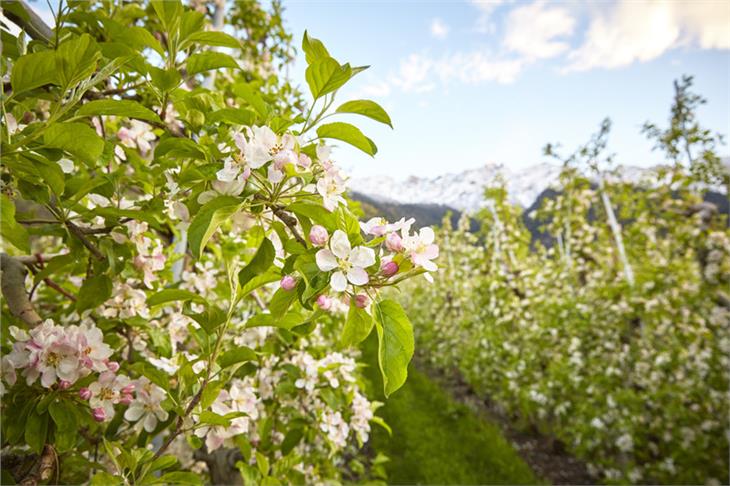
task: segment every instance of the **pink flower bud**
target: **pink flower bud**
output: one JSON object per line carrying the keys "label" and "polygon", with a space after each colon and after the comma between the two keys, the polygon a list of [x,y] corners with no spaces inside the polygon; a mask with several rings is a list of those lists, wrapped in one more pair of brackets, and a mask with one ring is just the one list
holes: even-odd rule
{"label": "pink flower bud", "polygon": [[282,289],[286,291],[289,291],[295,288],[296,284],[296,282],[295,278],[290,275],[286,275],[281,279],[280,284]]}
{"label": "pink flower bud", "polygon": [[128,394],[123,394],[119,401],[119,403],[123,404],[124,405],[129,405],[133,400],[133,399],[132,395]]}
{"label": "pink flower bud", "polygon": [[310,167],[312,163],[312,161],[310,157],[303,153],[299,155],[298,161],[298,165],[303,168],[305,168],[305,169]]}
{"label": "pink flower bud", "polygon": [[108,370],[114,373],[116,373],[120,368],[120,366],[118,362],[112,361],[107,361],[107,366]]}
{"label": "pink flower bud", "polygon": [[251,168],[247,166],[247,167],[244,168],[244,171],[243,171],[241,176],[244,181],[248,179],[250,177],[251,173]]}
{"label": "pink flower bud", "polygon": [[122,388],[121,393],[126,394],[130,394],[135,390],[135,386],[134,383],[132,383]]}
{"label": "pink flower bud", "polygon": [[388,278],[396,274],[399,270],[398,264],[393,261],[388,261],[383,263],[381,267],[381,271],[384,276]]}
{"label": "pink flower bud", "polygon": [[88,401],[92,396],[92,394],[89,388],[85,387],[84,387],[79,390],[79,395],[82,400],[86,400]]}
{"label": "pink flower bud", "polygon": [[318,297],[316,301],[317,305],[323,310],[327,310],[331,308],[332,302],[331,298],[323,294],[319,296]]}
{"label": "pink flower bud", "polygon": [[327,243],[329,236],[327,230],[323,226],[319,225],[314,225],[311,229],[309,235],[309,239],[312,244],[316,246],[323,246]]}
{"label": "pink flower bud", "polygon": [[401,237],[396,233],[391,233],[386,236],[385,244],[388,250],[395,252],[401,252],[404,248],[403,243]]}
{"label": "pink flower bud", "polygon": [[370,301],[369,297],[367,295],[363,294],[357,294],[355,298],[355,305],[359,308],[364,308],[368,306]]}
{"label": "pink flower bud", "polygon": [[65,390],[71,387],[71,382],[70,382],[66,380],[61,380],[59,383],[58,388],[61,390]]}
{"label": "pink flower bud", "polygon": [[95,421],[102,422],[106,419],[106,414],[103,408],[99,407],[92,410],[92,415]]}

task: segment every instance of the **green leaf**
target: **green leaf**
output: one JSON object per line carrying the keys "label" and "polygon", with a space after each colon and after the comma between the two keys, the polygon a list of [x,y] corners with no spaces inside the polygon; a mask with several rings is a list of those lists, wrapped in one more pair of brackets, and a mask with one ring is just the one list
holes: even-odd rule
{"label": "green leaf", "polygon": [[201,159],[205,159],[205,152],[200,148],[198,144],[187,138],[175,137],[168,137],[160,141],[155,148],[155,158],[159,158],[164,156],[182,158]]}
{"label": "green leaf", "polygon": [[51,189],[56,196],[59,196],[63,194],[65,185],[65,181],[64,174],[57,162],[53,162],[39,157],[33,157],[32,159],[35,167],[38,172]]}
{"label": "green leaf", "polygon": [[247,361],[256,361],[257,359],[256,353],[252,349],[242,346],[224,352],[218,359],[218,363],[222,369],[229,367],[235,364]]}
{"label": "green leaf", "polygon": [[274,246],[268,238],[264,238],[253,258],[239,273],[239,281],[241,286],[244,287],[254,277],[267,271],[274,261],[275,253]]}
{"label": "green leaf", "polygon": [[341,66],[337,61],[330,57],[317,60],[306,69],[305,76],[311,92],[315,100],[323,96],[336,90],[346,83],[352,77],[352,72],[351,68],[348,64]]}
{"label": "green leaf", "polygon": [[32,450],[37,453],[41,452],[45,443],[48,429],[48,415],[44,414],[40,415],[36,410],[32,410],[28,415],[25,426],[24,440]]}
{"label": "green leaf", "polygon": [[58,450],[62,452],[72,449],[75,444],[78,432],[78,422],[76,412],[72,404],[65,400],[53,400],[49,406],[49,412],[56,426],[55,437],[55,445]]}
{"label": "green leaf", "polygon": [[104,149],[104,141],[96,134],[95,130],[82,123],[59,123],[50,125],[44,133],[44,144],[49,147],[61,149],[79,158],[92,166],[96,165]]}
{"label": "green leaf", "polygon": [[228,219],[240,208],[241,204],[237,198],[230,196],[223,196],[212,200],[205,204],[198,212],[192,220],[188,229],[188,239],[191,250],[195,258],[200,258],[207,242],[210,238],[217,230],[222,223]]}
{"label": "green leaf", "polygon": [[252,84],[246,83],[237,83],[233,88],[233,92],[238,96],[244,99],[259,115],[262,119],[266,120],[268,117],[271,109],[261,96],[258,91]]}
{"label": "green leaf", "polygon": [[297,292],[296,288],[288,291],[280,287],[275,293],[269,304],[269,310],[274,318],[278,318],[284,315],[292,304],[297,298]]}
{"label": "green leaf", "polygon": [[362,309],[355,305],[354,299],[351,299],[350,307],[346,321],[342,331],[341,342],[343,346],[349,346],[357,344],[363,341],[370,333],[373,327],[374,322],[372,316]]}
{"label": "green leaf", "polygon": [[211,51],[191,55],[187,61],[187,72],[191,75],[215,69],[224,68],[239,68],[238,63],[230,56],[223,53]]}
{"label": "green leaf", "polygon": [[156,88],[163,92],[168,92],[176,88],[180,83],[182,79],[180,73],[175,69],[171,69],[167,70],[155,67],[150,67],[149,71],[152,83]]}
{"label": "green leaf", "polygon": [[263,454],[256,450],[256,462],[259,470],[263,476],[267,476],[270,468],[269,461],[267,457]]}
{"label": "green leaf", "polygon": [[281,277],[280,273],[276,271],[271,271],[256,276],[250,279],[246,284],[239,287],[239,296],[244,297],[254,290],[266,284],[279,280]]}
{"label": "green leaf", "polygon": [[206,299],[199,295],[190,291],[182,289],[165,289],[154,294],[147,299],[147,306],[154,306],[174,301],[187,301],[191,300],[202,303],[206,303]]}
{"label": "green leaf", "polygon": [[216,46],[233,48],[236,49],[241,47],[240,42],[234,37],[221,31],[205,31],[194,33],[188,37],[181,47],[182,48],[189,43],[197,43],[212,46]]}
{"label": "green leaf", "polygon": [[101,58],[101,54],[93,38],[89,34],[84,34],[79,37],[64,42],[57,48],[55,59],[55,64],[58,80],[61,86],[69,88],[74,86],[84,79],[92,75],[96,69],[97,61]]}
{"label": "green leaf", "polygon": [[414,352],[414,339],[412,326],[407,316],[400,305],[394,300],[384,300],[375,304],[375,323],[379,341],[378,350],[378,357],[379,365],[383,378],[385,397],[389,396],[403,385],[407,377],[407,369]]}
{"label": "green leaf", "polygon": [[101,20],[105,27],[109,40],[122,43],[137,51],[140,51],[147,47],[151,48],[161,55],[164,55],[164,50],[160,44],[150,32],[144,28],[139,26],[126,26],[107,18],[102,18]]}
{"label": "green leaf", "polygon": [[8,242],[24,253],[30,253],[30,248],[29,235],[25,228],[16,221],[15,216],[15,204],[4,193],[0,197],[0,210],[1,214],[0,225],[0,234],[4,241]]}
{"label": "green leaf", "polygon": [[55,51],[42,51],[35,53],[29,54],[22,56],[14,63],[11,75],[11,86],[13,95],[49,84],[57,84],[57,75],[55,65]]}
{"label": "green leaf", "polygon": [[320,40],[309,37],[307,31],[305,30],[302,43],[302,48],[305,54],[305,57],[307,64],[311,64],[320,59],[331,57],[324,45]]}
{"label": "green leaf", "polygon": [[284,439],[281,444],[281,451],[283,456],[285,456],[291,452],[301,440],[303,438],[304,432],[301,427],[297,427],[288,431]]}
{"label": "green leaf", "polygon": [[201,412],[199,420],[201,424],[217,425],[226,427],[226,426],[230,425],[230,420],[220,415],[210,411],[205,411]]}
{"label": "green leaf", "polygon": [[85,279],[79,291],[76,306],[77,311],[81,312],[87,309],[96,307],[104,303],[111,297],[112,289],[112,281],[107,275],[98,275]]}
{"label": "green leaf", "polygon": [[342,122],[336,122],[323,125],[317,128],[317,133],[320,138],[329,138],[343,141],[361,150],[369,155],[374,156],[377,152],[377,148],[373,142],[367,137],[356,127],[350,124]]}
{"label": "green leaf", "polygon": [[164,474],[158,478],[155,479],[151,484],[176,485],[187,485],[198,486],[204,484],[199,474],[182,471],[175,471]]}
{"label": "green leaf", "polygon": [[250,126],[256,121],[256,115],[253,111],[248,109],[228,108],[224,108],[209,114],[208,118],[211,123],[224,122],[230,124]]}
{"label": "green leaf", "polygon": [[110,100],[95,100],[85,104],[78,110],[77,115],[83,116],[104,115],[113,115],[151,121],[160,121],[159,116],[154,112],[136,101],[126,100]]}
{"label": "green leaf", "polygon": [[387,125],[393,128],[391,120],[386,111],[378,104],[370,100],[353,100],[343,104],[336,109],[336,113],[352,113],[362,115]]}

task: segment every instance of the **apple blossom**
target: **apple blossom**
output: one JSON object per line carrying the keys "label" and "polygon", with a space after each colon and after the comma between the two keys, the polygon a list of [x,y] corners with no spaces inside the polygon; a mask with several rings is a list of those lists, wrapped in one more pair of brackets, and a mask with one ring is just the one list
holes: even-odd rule
{"label": "apple blossom", "polygon": [[399,267],[397,263],[393,261],[385,261],[381,266],[381,272],[384,276],[388,278],[398,273]]}
{"label": "apple blossom", "polygon": [[355,305],[359,308],[365,308],[369,305],[370,301],[370,299],[367,295],[363,294],[357,294],[355,297]]}
{"label": "apple blossom", "polygon": [[343,179],[338,175],[332,176],[327,175],[317,181],[316,188],[323,200],[324,207],[330,212],[335,210],[339,204],[345,204],[345,200],[342,196],[346,189]]}
{"label": "apple blossom", "polygon": [[330,249],[321,249],[315,255],[317,264],[320,270],[327,272],[337,269],[331,276],[330,284],[333,290],[341,292],[346,289],[348,281],[352,284],[361,286],[368,283],[369,277],[365,269],[375,263],[375,254],[373,249],[363,246],[352,248],[346,234],[341,230],[336,230],[330,240]]}
{"label": "apple blossom", "polygon": [[310,242],[315,246],[325,246],[329,238],[329,235],[327,231],[323,226],[319,225],[313,225],[311,229],[308,237]]}
{"label": "apple blossom", "polygon": [[107,416],[106,412],[104,408],[99,407],[92,410],[92,416],[97,422],[101,422],[105,421]]}
{"label": "apple blossom", "polygon": [[397,233],[393,232],[386,235],[385,245],[388,250],[395,252],[400,252],[404,249],[403,240]]}
{"label": "apple blossom", "polygon": [[408,236],[403,239],[403,246],[408,253],[414,265],[419,266],[428,271],[436,271],[438,268],[432,260],[438,257],[439,249],[437,245],[433,243],[435,238],[433,230],[428,227],[423,227],[417,235]]}
{"label": "apple blossom", "polygon": [[126,387],[130,382],[129,378],[123,375],[117,375],[109,370],[99,375],[98,380],[90,384],[88,388],[91,394],[89,404],[92,409],[102,409],[105,413],[105,417],[110,417],[114,415],[114,405],[119,403],[122,398],[122,389]]}
{"label": "apple blossom", "polygon": [[166,395],[165,391],[145,377],[141,377],[134,382],[134,387],[136,398],[131,402],[124,415],[124,419],[134,422],[139,421],[138,423],[149,433],[153,432],[157,426],[158,421],[166,421],[169,415],[161,406],[161,402],[165,399]]}
{"label": "apple blossom", "polygon": [[82,400],[86,400],[87,401],[91,398],[92,394],[91,390],[87,387],[82,387],[79,391],[79,396]]}
{"label": "apple blossom", "polygon": [[290,275],[287,275],[281,278],[280,284],[281,288],[286,291],[290,291],[296,287],[296,279]]}
{"label": "apple blossom", "polygon": [[316,304],[323,310],[329,310],[332,305],[332,299],[325,295],[323,294],[318,296],[316,300]]}

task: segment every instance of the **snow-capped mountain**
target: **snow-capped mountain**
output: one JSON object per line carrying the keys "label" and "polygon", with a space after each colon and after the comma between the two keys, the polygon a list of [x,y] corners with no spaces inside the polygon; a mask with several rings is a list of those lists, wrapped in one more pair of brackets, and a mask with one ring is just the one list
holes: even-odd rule
{"label": "snow-capped mountain", "polygon": [[[494,182],[500,177],[506,182],[510,201],[523,207],[529,207],[541,192],[556,182],[561,170],[559,164],[541,163],[536,165],[514,171],[501,164],[488,164],[480,168],[467,170],[459,173],[451,173],[431,178],[427,178],[411,176],[403,180],[397,180],[387,176],[375,176],[363,178],[354,178],[349,181],[350,189],[379,201],[406,204],[431,203],[444,205],[464,211],[470,212],[484,206],[484,188]],[[629,180],[639,180],[647,169],[626,166],[621,168],[622,176]]]}

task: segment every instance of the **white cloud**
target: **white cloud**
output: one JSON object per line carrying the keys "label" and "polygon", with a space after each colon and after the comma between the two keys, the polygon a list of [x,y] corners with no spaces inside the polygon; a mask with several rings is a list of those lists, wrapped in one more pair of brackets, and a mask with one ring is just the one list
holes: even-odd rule
{"label": "white cloud", "polygon": [[662,1],[652,2],[632,0],[623,0],[609,9],[597,11],[591,21],[582,44],[568,55],[569,63],[564,71],[581,71],[597,68],[618,68],[637,62],[644,62],[657,58],[669,50],[683,46],[698,46],[702,48],[730,49],[730,3],[719,1]]}
{"label": "white cloud", "polygon": [[366,85],[359,90],[357,98],[362,97],[384,97],[388,96],[391,92],[391,87],[389,83],[385,81],[377,81]]}
{"label": "white cloud", "polygon": [[538,1],[515,8],[509,12],[506,22],[506,31],[502,42],[506,48],[530,59],[550,58],[567,51],[570,47],[569,43],[560,39],[572,35],[575,24],[575,19],[568,10],[558,7],[547,6],[543,0]]}
{"label": "white cloud", "polygon": [[471,0],[471,4],[479,10],[479,15],[476,22],[476,28],[477,32],[492,34],[496,29],[496,25],[492,19],[492,14],[502,5],[506,3],[506,0]]}
{"label": "white cloud", "polygon": [[412,54],[401,62],[398,73],[390,78],[391,83],[405,92],[414,93],[423,93],[435,89],[438,83],[445,86],[455,81],[467,84],[476,84],[489,81],[505,84],[513,83],[526,63],[520,59],[508,59],[496,57],[488,53],[480,51],[450,53],[437,58],[430,57],[426,54]]}
{"label": "white cloud", "polygon": [[430,28],[430,32],[433,37],[443,40],[448,36],[449,30],[449,26],[444,23],[440,18],[433,18]]}

